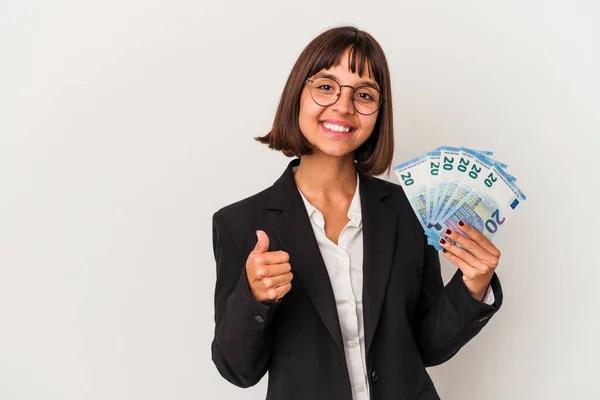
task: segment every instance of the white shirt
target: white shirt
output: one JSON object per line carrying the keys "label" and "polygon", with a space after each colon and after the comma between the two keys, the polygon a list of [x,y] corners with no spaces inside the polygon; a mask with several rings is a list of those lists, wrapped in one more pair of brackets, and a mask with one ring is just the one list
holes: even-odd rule
{"label": "white shirt", "polygon": [[[362,216],[359,189],[359,177],[357,172],[357,185],[347,214],[349,221],[340,233],[337,246],[326,236],[324,215],[306,199],[300,190],[299,191],[306,208],[311,224],[330,279],[334,294],[344,347],[344,351],[352,390],[353,400],[370,400],[366,363],[362,293],[363,285],[363,241]],[[493,292],[489,286],[484,299],[485,304],[493,304],[494,300]],[[294,166],[293,173],[298,168]]]}

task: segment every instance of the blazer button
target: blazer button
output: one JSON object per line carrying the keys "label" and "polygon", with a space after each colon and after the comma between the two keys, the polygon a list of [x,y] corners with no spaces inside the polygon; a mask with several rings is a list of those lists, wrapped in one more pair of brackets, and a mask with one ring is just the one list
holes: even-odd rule
{"label": "blazer button", "polygon": [[255,316],[255,320],[260,323],[263,323],[264,321],[264,320],[261,316],[257,315],[259,316]]}
{"label": "blazer button", "polygon": [[378,380],[379,375],[377,370],[373,370],[371,376],[372,382],[376,383],[375,382]]}

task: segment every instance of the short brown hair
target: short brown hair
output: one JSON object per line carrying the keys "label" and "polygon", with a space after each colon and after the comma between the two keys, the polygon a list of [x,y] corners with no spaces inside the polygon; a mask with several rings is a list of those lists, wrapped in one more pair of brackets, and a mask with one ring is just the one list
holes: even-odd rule
{"label": "short brown hair", "polygon": [[288,157],[298,157],[312,153],[311,145],[302,134],[299,127],[300,96],[306,79],[324,69],[339,65],[342,56],[349,47],[349,67],[354,74],[358,69],[359,76],[363,74],[366,61],[369,65],[369,76],[373,75],[381,90],[385,100],[380,109],[372,135],[355,152],[356,167],[364,174],[371,176],[390,172],[394,148],[391,86],[387,60],[381,47],[371,35],[354,27],[345,26],[330,29],[324,32],[311,41],[298,58],[288,78],[282,94],[271,131],[267,135],[254,138],[273,149],[282,151]]}

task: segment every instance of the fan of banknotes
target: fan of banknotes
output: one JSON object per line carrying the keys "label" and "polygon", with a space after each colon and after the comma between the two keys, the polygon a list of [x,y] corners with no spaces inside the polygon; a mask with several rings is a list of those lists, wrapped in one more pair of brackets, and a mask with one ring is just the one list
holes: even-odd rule
{"label": "fan of banknotes", "polygon": [[497,233],[503,228],[515,210],[526,198],[516,184],[516,178],[506,171],[508,166],[492,158],[493,152],[443,146],[393,168],[428,238],[428,243],[440,250],[439,239],[444,237],[443,232],[449,228],[460,232],[458,225],[459,220],[467,222],[492,241]]}

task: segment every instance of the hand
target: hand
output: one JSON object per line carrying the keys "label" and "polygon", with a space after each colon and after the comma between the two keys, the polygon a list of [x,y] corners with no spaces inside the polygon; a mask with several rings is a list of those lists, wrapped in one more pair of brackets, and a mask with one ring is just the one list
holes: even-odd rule
{"label": "hand", "polygon": [[501,253],[485,236],[470,225],[462,221],[459,221],[459,229],[467,235],[466,237],[455,231],[449,229],[445,231],[445,235],[463,248],[455,246],[445,239],[440,239],[439,243],[443,248],[443,255],[459,268],[463,274],[463,279],[472,296],[477,300],[482,301],[498,263]]}
{"label": "hand", "polygon": [[287,252],[281,251],[268,252],[269,243],[269,239],[265,231],[257,231],[257,243],[255,247],[249,255],[246,264],[246,272],[249,285],[252,293],[256,300],[261,301],[277,301],[283,297],[291,288],[291,281],[293,276],[289,262],[289,256]]}

